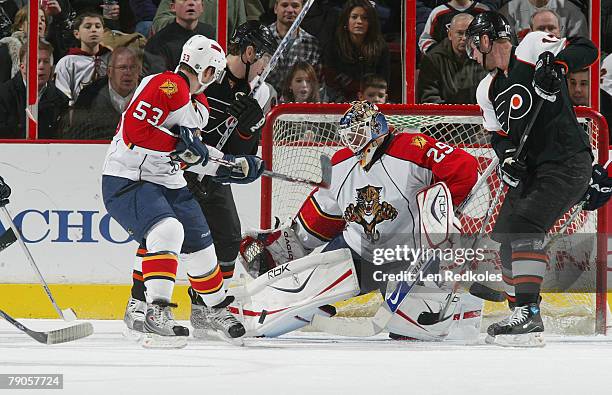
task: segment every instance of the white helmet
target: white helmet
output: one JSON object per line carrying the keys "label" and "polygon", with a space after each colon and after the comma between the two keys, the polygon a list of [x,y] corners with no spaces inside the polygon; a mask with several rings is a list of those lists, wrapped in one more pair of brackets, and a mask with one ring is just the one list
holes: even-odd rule
{"label": "white helmet", "polygon": [[[180,64],[186,64],[196,72],[198,80],[202,85],[195,93],[200,93],[213,82],[220,83],[225,75],[226,61],[225,53],[221,47],[217,42],[202,35],[193,35],[183,46],[180,60]],[[208,67],[215,68],[213,80],[207,83],[202,83],[202,76]]]}

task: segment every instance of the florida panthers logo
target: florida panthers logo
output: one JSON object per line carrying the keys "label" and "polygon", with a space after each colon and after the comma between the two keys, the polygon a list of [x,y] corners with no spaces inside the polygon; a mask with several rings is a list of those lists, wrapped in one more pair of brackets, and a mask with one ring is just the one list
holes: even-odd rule
{"label": "florida panthers logo", "polygon": [[497,118],[501,125],[504,131],[509,132],[511,128],[511,121],[523,119],[530,111],[533,103],[532,93],[524,86],[519,84],[514,84],[502,92],[497,95],[494,101],[495,107],[495,111]]}
{"label": "florida panthers logo", "polygon": [[398,212],[392,205],[386,202],[380,202],[380,193],[383,188],[369,185],[362,188],[356,189],[357,193],[356,204],[351,203],[346,209],[344,213],[344,217],[347,222],[354,222],[362,226],[368,240],[375,242],[380,238],[380,233],[376,229],[376,225],[386,220],[394,220],[397,216]]}

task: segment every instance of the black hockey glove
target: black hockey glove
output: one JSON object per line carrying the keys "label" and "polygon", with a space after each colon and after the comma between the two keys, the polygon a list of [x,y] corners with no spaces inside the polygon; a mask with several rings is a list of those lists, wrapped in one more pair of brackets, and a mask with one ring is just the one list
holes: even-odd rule
{"label": "black hockey glove", "polygon": [[177,126],[171,127],[171,131],[178,134],[180,139],[176,146],[175,151],[170,155],[172,159],[182,162],[188,167],[200,164],[203,166],[207,165],[209,155],[207,147],[196,134],[196,129],[192,129],[182,126]]}
{"label": "black hockey glove", "polygon": [[510,187],[513,188],[517,186],[522,178],[526,177],[527,171],[526,165],[520,160],[516,160],[512,157],[516,151],[516,148],[506,149],[503,158],[500,159],[500,163],[497,169],[499,178]]}
{"label": "black hockey glove", "polygon": [[583,199],[585,202],[583,206],[583,210],[592,211],[604,206],[608,201],[612,195],[612,180],[608,175],[607,169],[605,169],[601,164],[595,164],[593,167],[591,182]]}
{"label": "black hockey glove", "polygon": [[559,63],[555,62],[555,55],[547,50],[546,52],[541,53],[536,64],[533,80],[533,86],[537,94],[544,99],[553,102],[556,100],[556,95],[560,92],[562,82],[561,78],[565,71],[565,68]]}
{"label": "black hockey glove", "polygon": [[245,184],[253,182],[261,176],[265,168],[263,160],[257,156],[251,155],[235,155],[225,154],[223,157],[224,160],[234,163],[234,166],[230,168],[226,166],[220,165],[216,173],[215,181],[223,183],[230,183]]}
{"label": "black hockey glove", "polygon": [[11,194],[11,188],[5,183],[4,179],[0,176],[0,206],[4,206],[9,203],[9,199],[8,199]]}
{"label": "black hockey glove", "polygon": [[265,123],[265,117],[262,109],[257,101],[253,98],[244,94],[240,94],[230,105],[227,110],[229,114],[233,116],[238,121],[237,128],[242,133],[251,136],[255,134]]}

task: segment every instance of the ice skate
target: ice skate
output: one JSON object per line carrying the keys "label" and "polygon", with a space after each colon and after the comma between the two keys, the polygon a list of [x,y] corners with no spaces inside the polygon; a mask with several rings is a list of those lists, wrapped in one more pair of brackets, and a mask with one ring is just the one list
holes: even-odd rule
{"label": "ice skate", "polygon": [[220,339],[234,344],[243,345],[242,338],[246,331],[244,327],[228,309],[227,307],[234,299],[232,296],[228,297],[218,305],[211,307],[206,306],[199,295],[189,287],[189,294],[192,300],[190,321],[194,330],[193,333],[194,338],[203,339]]}
{"label": "ice skate", "polygon": [[490,325],[487,330],[487,334],[486,342],[492,344],[508,347],[543,347],[545,343],[543,335],[544,327],[541,317],[539,307],[537,303],[533,303],[523,306],[517,306],[509,317],[497,323]]}
{"label": "ice skate", "polygon": [[141,339],[144,333],[144,321],[146,306],[146,302],[130,297],[127,304],[124,319],[126,326],[123,334],[126,338],[137,341]]}
{"label": "ice skate", "polygon": [[176,323],[172,313],[171,308],[177,307],[176,304],[160,301],[155,301],[147,305],[147,310],[145,316],[143,328],[145,333],[143,337],[142,346],[146,348],[182,348],[186,346],[189,333],[189,329]]}

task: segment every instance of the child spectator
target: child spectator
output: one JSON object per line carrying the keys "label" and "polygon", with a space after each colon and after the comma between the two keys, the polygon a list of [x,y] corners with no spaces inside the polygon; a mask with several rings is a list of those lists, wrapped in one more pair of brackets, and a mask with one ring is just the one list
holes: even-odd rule
{"label": "child spectator", "polygon": [[382,36],[376,12],[368,0],[348,0],[345,5],[340,15],[334,42],[326,48],[323,65],[323,73],[329,96],[331,100],[337,102],[356,100],[360,82],[364,75],[371,73],[375,73],[382,76],[388,82],[390,73],[390,60],[388,47]]}
{"label": "child spectator", "polygon": [[367,74],[363,79],[361,84],[361,88],[358,94],[359,101],[367,101],[374,104],[386,104],[388,96],[387,91],[388,87],[387,83],[384,78],[378,75],[372,74]]}
{"label": "child spectator", "polygon": [[110,50],[100,44],[102,40],[104,25],[102,15],[91,12],[85,12],[76,17],[74,34],[80,43],[80,48],[71,48],[66,56],[60,59],[56,67],[56,85],[71,101],[71,105],[75,102],[84,86],[90,84],[106,75],[108,61],[110,54]]}
{"label": "child spectator", "polygon": [[[9,80],[18,73],[20,64],[19,57],[20,49],[25,41],[28,28],[27,20],[28,16],[28,11],[27,7],[22,7],[15,15],[15,21],[12,26],[12,35],[0,39],[0,83]],[[39,8],[39,15],[38,32],[40,37],[44,38],[46,27],[46,21],[45,14]]]}
{"label": "child spectator", "polygon": [[315,70],[309,63],[301,61],[297,61],[291,68],[283,85],[281,102],[308,102],[313,103],[320,102],[319,84]]}
{"label": "child spectator", "polygon": [[447,3],[438,6],[433,9],[428,18],[423,31],[419,39],[418,45],[421,52],[424,54],[446,38],[451,21],[454,16],[460,13],[466,13],[475,16],[485,11],[489,11],[489,7],[476,1],[470,0],[451,0]]}
{"label": "child spectator", "polygon": [[[48,42],[40,40],[38,47],[38,62],[37,67],[39,100],[38,105],[38,138],[43,139],[50,139],[57,138],[57,134],[59,118],[68,109],[68,98],[54,86],[50,79],[53,63],[53,48]],[[26,96],[26,58],[28,47],[25,42],[19,51],[20,71],[10,80],[0,85],[0,138],[16,138],[21,139],[26,138],[26,109],[27,105]]]}

